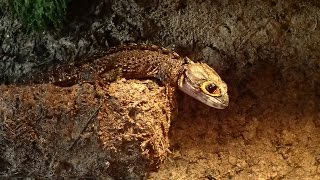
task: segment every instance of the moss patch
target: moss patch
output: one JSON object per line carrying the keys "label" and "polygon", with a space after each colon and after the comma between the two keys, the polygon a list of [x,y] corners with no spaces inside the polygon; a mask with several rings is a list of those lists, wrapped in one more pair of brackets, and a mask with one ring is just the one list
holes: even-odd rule
{"label": "moss patch", "polygon": [[13,12],[15,18],[17,18],[21,23],[25,25],[28,31],[37,31],[46,30],[50,28],[57,29],[61,27],[63,20],[64,22],[66,12],[66,8],[68,0],[9,0],[9,4]]}

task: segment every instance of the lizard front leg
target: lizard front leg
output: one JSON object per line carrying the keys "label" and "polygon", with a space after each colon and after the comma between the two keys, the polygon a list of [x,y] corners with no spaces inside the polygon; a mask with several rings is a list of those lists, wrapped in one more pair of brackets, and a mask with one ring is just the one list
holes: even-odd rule
{"label": "lizard front leg", "polygon": [[177,89],[171,85],[169,84],[165,84],[165,93],[168,99],[169,99],[170,105],[170,112],[168,113],[171,113],[171,118],[172,116],[173,120],[178,113],[177,97]]}

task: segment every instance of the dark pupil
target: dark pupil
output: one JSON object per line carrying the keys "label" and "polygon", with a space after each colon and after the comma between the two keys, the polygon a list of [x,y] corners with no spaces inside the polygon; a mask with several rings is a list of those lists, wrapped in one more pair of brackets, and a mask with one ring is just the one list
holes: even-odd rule
{"label": "dark pupil", "polygon": [[209,84],[206,86],[206,90],[210,93],[214,93],[214,92],[217,88],[217,86],[213,84]]}

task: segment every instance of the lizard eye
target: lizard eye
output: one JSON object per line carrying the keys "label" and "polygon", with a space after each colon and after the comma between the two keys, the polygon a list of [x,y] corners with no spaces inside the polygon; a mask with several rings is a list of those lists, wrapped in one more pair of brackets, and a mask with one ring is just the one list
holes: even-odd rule
{"label": "lizard eye", "polygon": [[201,90],[205,93],[211,96],[216,96],[214,97],[221,96],[221,94],[220,90],[214,83],[207,81],[203,83],[201,87]]}
{"label": "lizard eye", "polygon": [[205,86],[206,90],[210,93],[213,93],[217,90],[217,86],[213,84],[209,84]]}

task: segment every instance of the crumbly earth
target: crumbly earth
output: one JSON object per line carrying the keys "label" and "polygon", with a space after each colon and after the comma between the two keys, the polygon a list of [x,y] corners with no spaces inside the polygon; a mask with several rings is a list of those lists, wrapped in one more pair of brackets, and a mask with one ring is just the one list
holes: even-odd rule
{"label": "crumbly earth", "polygon": [[[295,0],[279,1],[269,0],[205,1],[181,0],[94,1],[79,0],[70,2],[67,26],[60,32],[49,32],[25,34],[17,21],[11,23],[8,10],[0,5],[0,33],[1,41],[0,82],[7,83],[29,71],[37,69],[37,65],[50,65],[54,63],[64,63],[88,57],[112,46],[127,42],[149,42],[175,48],[181,55],[187,55],[194,60],[206,62],[217,70],[229,86],[230,98],[230,106],[224,110],[212,109],[181,93],[178,99],[179,113],[176,119],[171,123],[170,132],[171,153],[158,172],[149,174],[149,179],[320,179],[320,27],[320,5],[318,0],[303,1]],[[5,0],[0,0],[2,6]]]}
{"label": "crumbly earth", "polygon": [[133,80],[121,80],[109,85],[107,93],[107,101],[103,104],[101,112],[98,117],[99,123],[99,136],[102,146],[111,157],[109,170],[110,176],[116,179],[139,179],[145,176],[146,172],[157,170],[166,158],[169,151],[169,129],[171,122],[173,113],[168,99],[165,94],[165,88],[158,86],[155,82],[148,80],[143,81]]}
{"label": "crumbly earth", "polygon": [[87,177],[105,179],[138,179],[144,177],[146,172],[157,170],[166,158],[169,151],[169,142],[168,135],[171,118],[171,108],[163,88],[158,86],[155,82],[148,80],[141,82],[137,80],[121,81],[113,83],[109,86],[103,87],[97,92],[93,85],[87,84],[78,85],[63,88],[48,84],[29,86],[0,86],[1,95],[0,102],[0,178],[9,178],[7,179],[26,177],[45,179],[70,179]]}

